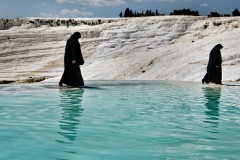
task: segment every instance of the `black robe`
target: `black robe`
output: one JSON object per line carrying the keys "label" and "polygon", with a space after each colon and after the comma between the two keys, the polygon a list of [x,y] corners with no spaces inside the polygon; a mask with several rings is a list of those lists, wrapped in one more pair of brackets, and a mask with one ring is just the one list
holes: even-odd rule
{"label": "black robe", "polygon": [[[70,38],[67,42],[65,50],[64,63],[64,72],[63,74],[60,82],[69,86],[84,86],[84,82],[82,77],[79,65],[83,65],[84,63],[84,61],[81,53],[80,44],[78,41],[78,39]],[[72,62],[74,60],[76,61],[74,65]]]}
{"label": "black robe", "polygon": [[[222,60],[220,48],[221,49],[224,47],[220,44],[218,44],[212,49],[210,53],[209,60],[207,67],[207,72],[202,81],[203,82],[208,83],[210,82],[218,84],[222,84]],[[219,68],[215,67],[218,66]]]}

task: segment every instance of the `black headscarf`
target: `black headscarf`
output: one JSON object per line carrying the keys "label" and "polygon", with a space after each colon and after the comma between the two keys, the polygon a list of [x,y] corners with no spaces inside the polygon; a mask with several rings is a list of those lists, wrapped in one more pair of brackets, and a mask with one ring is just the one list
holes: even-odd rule
{"label": "black headscarf", "polygon": [[76,32],[72,35],[71,35],[70,39],[79,40],[77,39],[81,38],[81,36],[80,32]]}
{"label": "black headscarf", "polygon": [[215,47],[219,49],[222,49],[224,47],[220,44],[217,44]]}
{"label": "black headscarf", "polygon": [[218,44],[211,50],[210,54],[211,56],[216,53],[221,53],[220,50],[224,47],[220,44]]}
{"label": "black headscarf", "polygon": [[212,50],[218,49],[219,50],[223,48],[224,47],[220,44],[217,44]]}
{"label": "black headscarf", "polygon": [[79,32],[75,32],[75,33],[71,35],[69,39],[68,38],[67,43],[65,49],[66,54],[67,53],[71,53],[72,52],[72,48],[74,44],[75,45],[79,46],[79,47],[75,47],[77,48],[80,48],[80,46],[79,42],[78,39],[81,38],[81,34]]}

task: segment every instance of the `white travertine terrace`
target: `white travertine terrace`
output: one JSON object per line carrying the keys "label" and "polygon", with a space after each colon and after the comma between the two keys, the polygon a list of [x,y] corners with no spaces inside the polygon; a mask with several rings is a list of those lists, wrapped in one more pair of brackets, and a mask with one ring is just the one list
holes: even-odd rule
{"label": "white travertine terrace", "polygon": [[17,80],[32,77],[50,76],[51,77],[56,77],[48,80],[59,81],[64,67],[63,60],[66,41],[75,31],[81,32],[82,36],[80,40],[83,56],[86,62],[81,68],[84,80],[158,80],[181,81],[201,81],[205,73],[210,51],[218,42],[224,46],[222,50],[223,66],[223,81],[240,81],[240,17],[224,17],[216,18],[185,16],[156,16],[154,17],[94,19],[62,19],[24,18],[11,20],[7,20],[0,19],[0,80]]}

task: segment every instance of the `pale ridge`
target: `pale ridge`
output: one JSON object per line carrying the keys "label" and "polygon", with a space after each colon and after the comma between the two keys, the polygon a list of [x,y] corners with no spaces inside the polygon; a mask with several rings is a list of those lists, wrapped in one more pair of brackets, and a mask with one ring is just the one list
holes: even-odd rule
{"label": "pale ridge", "polygon": [[[56,77],[48,81],[58,81],[63,71],[63,60],[65,44],[70,35],[76,31],[81,32],[82,36],[80,40],[85,63],[81,68],[84,80],[158,80],[181,81],[198,81],[200,82],[206,72],[206,68],[210,51],[218,42],[224,46],[222,50],[223,66],[223,81],[240,81],[240,56],[239,52],[240,48],[240,17],[224,17],[216,18],[185,16],[156,16],[154,17],[125,18],[97,19],[75,19],[70,22],[67,28],[66,23],[70,19],[47,19],[48,23],[39,18],[28,18],[9,20],[9,24],[4,26],[2,20],[0,20],[0,80],[7,79],[11,79],[16,80],[31,77],[39,77],[43,76]],[[66,21],[62,24],[62,20]]]}

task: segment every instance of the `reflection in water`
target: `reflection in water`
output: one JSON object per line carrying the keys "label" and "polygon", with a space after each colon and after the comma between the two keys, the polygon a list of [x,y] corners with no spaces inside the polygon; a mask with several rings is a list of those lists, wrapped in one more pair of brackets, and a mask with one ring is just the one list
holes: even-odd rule
{"label": "reflection in water", "polygon": [[220,100],[219,102],[221,95],[221,87],[215,88],[205,87],[207,88],[203,88],[204,93],[206,100],[205,106],[206,106],[208,110],[204,112],[206,113],[207,117],[205,122],[210,123],[214,125],[214,127],[217,127],[219,118],[219,106]]}
{"label": "reflection in water", "polygon": [[65,138],[68,142],[61,140],[57,140],[57,142],[62,143],[71,143],[76,139],[77,135],[77,129],[80,121],[79,118],[80,117],[83,110],[84,110],[81,105],[82,98],[84,90],[82,89],[62,89],[64,90],[60,90],[60,97],[61,101],[60,105],[62,110],[62,118],[59,125],[61,130],[60,132],[57,132],[61,135],[65,137]]}

